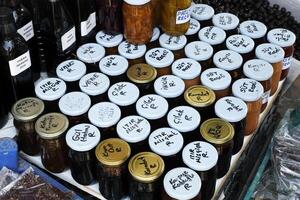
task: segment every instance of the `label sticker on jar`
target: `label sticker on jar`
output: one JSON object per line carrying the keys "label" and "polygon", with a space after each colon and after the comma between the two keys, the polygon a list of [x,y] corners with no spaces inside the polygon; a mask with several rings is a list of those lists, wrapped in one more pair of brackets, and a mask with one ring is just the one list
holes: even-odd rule
{"label": "label sticker on jar", "polygon": [[211,45],[217,45],[221,44],[225,41],[226,37],[226,32],[222,29],[215,26],[209,26],[202,28],[199,32],[199,37],[201,41],[206,42]]}
{"label": "label sticker on jar", "polygon": [[194,4],[191,8],[192,10],[192,14],[191,12],[192,17],[200,21],[200,22],[203,21],[211,19],[214,15],[215,13],[214,9],[210,6],[205,4]]}
{"label": "label sticker on jar", "polygon": [[261,99],[264,92],[263,86],[258,81],[251,79],[244,78],[236,81],[234,83],[232,87],[232,91],[234,95],[235,96],[239,98],[240,98],[246,102],[252,102],[257,101]]}
{"label": "label sticker on jar", "polygon": [[76,60],[67,60],[58,65],[56,72],[57,76],[65,81],[71,82],[76,81],[78,81],[81,77],[85,75],[86,71],[86,66],[83,62]]}
{"label": "label sticker on jar", "polygon": [[96,12],[92,13],[91,13],[87,20],[82,22],[81,23],[81,36],[84,37],[82,36],[87,36],[96,26]]}
{"label": "label sticker on jar", "polygon": [[81,92],[72,92],[63,96],[59,101],[59,107],[61,112],[66,115],[71,116],[79,116],[84,114],[87,113],[91,105],[91,101],[90,97],[86,94]]}
{"label": "label sticker on jar", "polygon": [[190,14],[190,8],[189,8],[182,10],[178,10],[176,14],[176,24],[183,24],[189,22],[191,17]]}
{"label": "label sticker on jar", "polygon": [[272,64],[282,62],[284,58],[285,53],[283,49],[279,46],[274,44],[266,43],[264,44],[262,44],[257,47],[255,52],[257,57],[260,59],[264,60]]}
{"label": "label sticker on jar", "polygon": [[100,71],[109,76],[118,76],[123,74],[127,71],[129,64],[128,60],[125,58],[121,56],[117,55],[111,55],[104,57],[99,63],[99,65]]}
{"label": "label sticker on jar", "polygon": [[52,101],[57,100],[60,98],[65,94],[66,90],[67,89],[66,84],[63,80],[56,78],[48,78],[41,81],[37,84],[35,88],[35,92],[38,98],[39,98],[46,101]]}
{"label": "label sticker on jar", "polygon": [[135,59],[143,57],[146,52],[146,45],[137,45],[131,44],[127,41],[123,41],[118,47],[118,51],[120,55],[128,59]]}
{"label": "label sticker on jar", "polygon": [[284,48],[287,47],[291,47],[295,44],[296,40],[296,35],[292,32],[286,29],[280,28],[276,28],[278,29],[273,29],[270,31],[269,32],[267,36],[269,42],[280,46]]}
{"label": "label sticker on jar", "polygon": [[162,34],[159,39],[159,42],[162,47],[168,49],[172,51],[176,51],[182,49],[183,49],[187,42],[187,40],[186,36],[182,35],[183,36],[171,36],[166,34]]}
{"label": "label sticker on jar", "polygon": [[229,50],[221,50],[214,55],[213,60],[215,66],[219,68],[223,69],[227,71],[232,71],[237,69],[241,67],[243,63],[243,59],[241,55],[239,53]]}
{"label": "label sticker on jar", "polygon": [[247,20],[249,21],[245,21],[240,24],[240,30],[241,34],[242,34],[254,39],[258,39],[263,37],[265,36],[267,32],[267,28],[266,25],[261,22],[253,20]]}
{"label": "label sticker on jar", "polygon": [[243,54],[249,53],[254,50],[255,45],[254,41],[250,37],[243,35],[233,35],[229,37],[228,37],[226,41],[226,45],[228,49],[234,51],[238,53]]}
{"label": "label sticker on jar", "polygon": [[232,79],[230,74],[226,71],[222,69],[216,68],[212,68],[205,70],[201,75],[201,82],[203,85],[208,87],[216,91],[222,90],[229,89],[231,84]]}
{"label": "label sticker on jar", "polygon": [[92,73],[88,74],[81,78],[79,84],[81,91],[91,96],[95,96],[103,94],[107,91],[110,85],[110,81],[109,78],[105,75],[104,74],[95,72],[96,73]]}
{"label": "label sticker on jar", "polygon": [[170,66],[174,61],[174,54],[170,50],[163,48],[155,48],[150,50],[146,53],[145,57],[147,64],[148,64],[156,68],[162,68]]}
{"label": "label sticker on jar", "polygon": [[121,34],[115,35],[111,35],[107,34],[102,31],[101,31],[97,33],[96,38],[97,43],[107,48],[117,47],[122,41],[123,39],[123,35]]}
{"label": "label sticker on jar", "polygon": [[90,43],[82,45],[78,48],[76,53],[79,59],[84,62],[87,63],[96,63],[100,61],[105,55],[105,49],[101,45],[94,43]]}
{"label": "label sticker on jar", "polygon": [[197,61],[206,61],[210,59],[213,55],[213,47],[209,44],[205,42],[199,41],[194,41],[196,42],[192,42],[187,45],[186,45],[185,49],[185,53],[187,57],[193,59]]}
{"label": "label sticker on jar", "polygon": [[10,60],[9,63],[10,72],[11,76],[16,76],[23,72],[29,68],[31,67],[31,62],[30,53],[28,50],[27,52],[19,56],[13,60]]}
{"label": "label sticker on jar", "polygon": [[21,28],[16,31],[24,38],[26,42],[30,40],[30,39],[34,37],[34,31],[33,22],[31,21],[25,25]]}
{"label": "label sticker on jar", "polygon": [[120,82],[113,85],[112,85],[108,91],[108,97],[110,101],[118,105],[119,106],[128,106],[133,104],[138,100],[140,93],[140,92],[137,86],[134,84],[127,82]]}
{"label": "label sticker on jar", "polygon": [[200,76],[201,70],[201,66],[198,62],[193,59],[187,58],[183,58],[175,61],[172,65],[172,73],[177,76],[185,80],[190,80]]}
{"label": "label sticker on jar", "polygon": [[165,98],[176,98],[181,96],[184,92],[185,88],[185,84],[183,80],[176,76],[172,75],[166,75],[161,77],[160,77],[155,81],[154,85],[154,89],[156,93]]}
{"label": "label sticker on jar", "polygon": [[244,64],[243,71],[245,76],[252,79],[259,81],[266,81],[270,79],[271,79],[272,76],[274,71],[272,65],[269,63],[263,60],[259,59],[253,59],[248,61]]}
{"label": "label sticker on jar", "polygon": [[74,44],[75,44],[76,40],[76,34],[75,27],[73,27],[61,37],[62,51],[65,51],[66,50]]}
{"label": "label sticker on jar", "polygon": [[214,26],[216,26],[223,29],[224,30],[232,30],[237,28],[239,24],[239,18],[237,16],[230,13],[219,13],[213,16],[213,22]]}
{"label": "label sticker on jar", "polygon": [[188,36],[192,35],[197,34],[200,29],[201,26],[200,25],[199,21],[198,21],[195,19],[191,18],[190,21],[190,25],[188,31],[184,34]]}
{"label": "label sticker on jar", "polygon": [[24,98],[20,100],[15,103],[12,109],[12,114],[16,120],[22,121],[26,121],[35,119],[43,112],[45,107],[43,101],[37,98],[31,97],[27,97],[29,98]]}
{"label": "label sticker on jar", "polygon": [[292,56],[290,57],[284,58],[283,62],[283,66],[282,70],[284,70],[290,68],[292,63]]}

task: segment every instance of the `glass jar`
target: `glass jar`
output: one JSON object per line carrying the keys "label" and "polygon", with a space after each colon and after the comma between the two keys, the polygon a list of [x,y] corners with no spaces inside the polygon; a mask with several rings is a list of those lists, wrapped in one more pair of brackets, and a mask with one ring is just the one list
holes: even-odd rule
{"label": "glass jar", "polygon": [[271,79],[274,71],[272,65],[269,63],[263,60],[257,59],[253,59],[245,63],[243,68],[244,74],[247,78],[253,79],[261,83],[264,89],[264,93],[262,98],[262,106],[261,113],[266,109],[270,95],[271,91]]}
{"label": "glass jar", "polygon": [[154,12],[155,10],[155,14],[153,14],[154,27],[155,26],[160,26],[161,20],[161,5],[160,0],[151,0],[151,2]]}
{"label": "glass jar", "polygon": [[190,21],[190,23],[189,28],[185,34],[186,38],[187,36],[188,43],[195,41],[199,40],[198,39],[198,33],[200,29],[201,25],[200,25],[199,21],[198,21],[195,19],[191,18]]}
{"label": "glass jar", "polygon": [[[150,49],[155,48],[161,46],[159,45],[160,29],[157,27],[156,26],[153,30],[153,34],[151,39],[149,43],[145,44],[147,45],[147,49]],[[158,13],[155,14],[155,15],[156,16]],[[150,1],[153,2],[153,1],[154,0]]]}
{"label": "glass jar", "polygon": [[248,108],[246,103],[242,100],[238,98],[230,96],[226,97],[224,97],[218,100],[215,105],[215,112],[216,116],[224,120],[229,122],[234,127],[235,133],[233,140],[234,141],[233,152],[232,150],[233,155],[234,155],[240,151],[243,146],[244,140],[247,112],[248,114]]}
{"label": "glass jar", "polygon": [[97,178],[99,182],[99,191],[106,199],[119,200],[128,195],[128,174],[127,162],[131,154],[131,149],[129,145],[124,141],[120,139],[115,138],[111,138],[103,141],[97,146],[95,151],[98,163],[97,166]]}
{"label": "glass jar", "polygon": [[39,137],[41,160],[44,167],[49,171],[55,173],[61,173],[67,168],[68,164],[67,148],[65,138],[65,134],[69,126],[69,122],[67,117],[62,114],[58,113],[49,113],[42,116],[37,120],[35,125],[35,129]]}
{"label": "glass jar", "polygon": [[230,123],[219,118],[213,118],[203,122],[203,123],[200,128],[200,133],[204,140],[210,143],[216,148],[218,152],[217,173],[217,178],[221,178],[226,175],[230,168],[232,153],[234,142],[233,144],[233,139],[235,134],[233,126]]}
{"label": "glass jar", "polygon": [[258,127],[259,125],[259,119],[261,111],[262,103],[262,98],[264,91],[264,89],[262,85],[258,82],[252,79],[247,79],[243,78],[245,79],[240,79],[234,82],[233,86],[232,87],[232,92],[234,96],[239,98],[246,102],[247,104],[248,109],[248,113],[246,119],[245,136],[253,134]]}
{"label": "glass jar", "polygon": [[68,154],[70,162],[70,166],[71,174],[75,181],[82,185],[90,185],[95,180],[96,176],[96,163],[95,148],[100,141],[100,131],[94,126],[90,124],[79,124],[69,129],[66,135],[66,143],[70,149]]}
{"label": "glass jar", "polygon": [[170,50],[163,48],[153,48],[155,49],[151,49],[146,53],[145,57],[146,63],[156,68],[157,73],[158,77],[171,74],[171,66],[174,61],[174,54]]}
{"label": "glass jar", "polygon": [[227,38],[226,43],[227,48],[240,54],[243,58],[244,63],[249,60],[253,59],[255,56],[254,47],[255,49],[255,44],[253,40],[249,37],[244,35],[240,35],[236,34],[238,35],[233,35]]}
{"label": "glass jar", "polygon": [[133,44],[139,44],[139,45],[148,43],[151,39],[152,38],[154,22],[153,19],[153,8],[150,0],[124,0],[123,7],[123,15],[124,35],[126,39],[126,40]]}
{"label": "glass jar", "polygon": [[112,35],[108,34],[103,31],[101,31],[97,33],[96,38],[97,43],[101,45],[106,48],[105,49],[106,55],[114,55],[118,53],[118,48],[119,44],[123,41],[123,36],[122,34]]}
{"label": "glass jar", "polygon": [[40,100],[36,98],[30,97],[29,98],[25,98],[18,101],[13,105],[11,112],[14,118],[14,125],[16,128],[18,135],[19,145],[19,149],[25,153],[31,156],[34,156],[38,154],[40,150],[36,131],[35,130],[35,122],[44,111],[44,103]]}
{"label": "glass jar", "polygon": [[210,6],[205,4],[193,4],[191,8],[191,16],[195,19],[199,21],[202,27],[211,26],[212,24],[212,19],[215,13],[214,9]]}
{"label": "glass jar", "polygon": [[129,196],[131,200],[153,200],[157,199],[160,195],[162,185],[161,182],[163,171],[164,173],[165,165],[163,159],[159,156],[153,153],[149,152],[141,152],[130,159],[128,166],[129,171],[131,175],[129,182]]}
{"label": "glass jar", "polygon": [[160,46],[169,50],[170,50],[174,53],[175,59],[173,60],[176,60],[185,57],[184,50],[185,45],[187,44],[187,40],[186,36],[183,35],[179,36],[171,36],[166,34],[162,34],[159,39]]}
{"label": "glass jar", "polygon": [[292,60],[294,53],[295,50],[294,45],[296,41],[296,35],[292,32],[289,30],[281,28],[277,28],[279,29],[274,29],[270,31],[269,32],[267,36],[268,37],[268,41],[271,43],[278,45],[284,49],[285,54],[283,62],[283,66],[282,70],[281,79],[279,80],[285,80],[288,74],[289,70],[291,66]]}
{"label": "glass jar", "polygon": [[245,35],[253,39],[255,43],[255,46],[257,46],[261,44],[266,42],[266,37],[265,37],[267,33],[267,29],[266,25],[259,21],[253,20],[248,20],[243,22],[242,22],[239,27],[240,33],[243,35]]}
{"label": "glass jar", "polygon": [[230,35],[238,34],[238,27],[240,22],[239,18],[235,15],[230,13],[219,13],[215,15],[214,14],[212,21],[214,26],[218,27],[224,30],[225,31],[227,36],[232,36]]}
{"label": "glass jar", "polygon": [[197,61],[201,64],[202,70],[207,69],[212,67],[212,58],[214,51],[213,47],[209,44],[205,42],[199,41],[194,41],[196,42],[192,42],[186,45],[185,49],[185,53],[186,57],[193,59]]}
{"label": "glass jar", "polygon": [[201,180],[201,199],[210,199],[214,196],[215,191],[217,176],[217,171],[218,153],[215,147],[207,142],[199,141],[195,141],[185,146],[182,152],[182,158],[185,165],[191,169],[196,171],[199,176],[200,176]]}
{"label": "glass jar", "polygon": [[208,26],[203,28],[199,31],[199,32],[198,36],[200,40],[209,44],[213,47],[215,51],[217,51],[225,49],[226,32],[222,29],[215,26]]}
{"label": "glass jar", "polygon": [[128,59],[129,63],[129,67],[135,64],[144,63],[145,63],[144,54],[145,56],[146,50],[146,45],[135,45],[131,44],[127,41],[123,41],[118,47],[118,50],[119,54],[127,59]]}

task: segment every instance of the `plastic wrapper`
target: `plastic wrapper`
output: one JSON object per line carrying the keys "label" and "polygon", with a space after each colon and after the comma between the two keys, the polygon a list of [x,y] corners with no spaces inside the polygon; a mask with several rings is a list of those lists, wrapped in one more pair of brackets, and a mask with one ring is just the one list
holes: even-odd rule
{"label": "plastic wrapper", "polygon": [[0,172],[0,190],[1,190],[8,185],[14,181],[18,178],[19,174],[16,173],[9,169],[5,167],[3,167]]}

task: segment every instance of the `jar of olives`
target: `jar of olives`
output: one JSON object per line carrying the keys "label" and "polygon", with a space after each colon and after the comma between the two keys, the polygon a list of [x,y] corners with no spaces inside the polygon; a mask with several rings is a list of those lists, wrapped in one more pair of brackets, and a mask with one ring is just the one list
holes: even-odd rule
{"label": "jar of olives", "polygon": [[176,60],[185,57],[184,48],[187,43],[187,39],[185,35],[177,36],[171,36],[166,34],[162,34],[159,39],[160,46],[167,49],[172,51],[174,53],[175,59]]}
{"label": "jar of olives", "polygon": [[135,64],[144,63],[145,63],[144,54],[145,56],[146,50],[146,45],[136,45],[132,44],[127,41],[123,41],[118,47],[118,50],[119,54],[127,59],[128,59],[129,63],[129,67]]}
{"label": "jar of olives", "polygon": [[106,55],[114,55],[118,53],[118,48],[119,44],[123,41],[123,35],[121,34],[114,35],[108,34],[103,31],[101,31],[97,33],[96,38],[97,43],[105,47],[106,53]]}
{"label": "jar of olives", "polygon": [[202,70],[207,69],[212,67],[212,58],[214,51],[213,47],[209,44],[205,42],[199,41],[195,41],[186,45],[185,50],[185,55],[189,58],[193,59],[197,61],[201,64]]}

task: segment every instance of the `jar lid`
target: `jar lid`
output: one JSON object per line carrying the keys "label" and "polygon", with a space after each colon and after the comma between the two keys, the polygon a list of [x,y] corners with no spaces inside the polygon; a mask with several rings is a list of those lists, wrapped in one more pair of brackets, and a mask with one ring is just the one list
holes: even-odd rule
{"label": "jar lid", "polygon": [[269,80],[272,76],[274,71],[272,65],[269,63],[263,60],[259,59],[252,59],[254,60],[250,60],[245,63],[243,69],[244,75],[248,77],[249,78],[259,81],[265,81]]}
{"label": "jar lid", "polygon": [[264,60],[272,64],[275,63],[282,62],[284,58],[285,54],[284,50],[279,46],[274,44],[266,43],[259,45],[256,49],[256,54],[257,58]]}
{"label": "jar lid", "polygon": [[241,23],[239,28],[241,33],[242,34],[254,39],[258,39],[263,37],[265,36],[267,32],[267,28],[266,25],[261,22],[254,20],[249,20]]}
{"label": "jar lid", "polygon": [[195,41],[186,45],[185,49],[185,53],[187,57],[193,59],[197,61],[205,61],[210,59],[213,55],[214,50],[212,46],[209,44],[205,42],[199,41]]}
{"label": "jar lid", "polygon": [[199,172],[207,171],[211,169],[217,165],[218,157],[218,153],[215,147],[212,145],[206,142],[199,141],[195,141],[185,146],[182,153],[182,157],[184,164],[188,166],[190,168],[196,171],[201,171]]}
{"label": "jar lid", "polygon": [[94,72],[95,73],[90,73],[81,78],[79,84],[81,91],[91,96],[95,96],[103,94],[107,91],[110,85],[110,81],[108,77],[102,73]]}
{"label": "jar lid", "polygon": [[124,2],[128,3],[126,4],[135,5],[143,5],[150,2],[152,0],[124,0]]}
{"label": "jar lid", "polygon": [[149,137],[149,145],[151,150],[155,153],[161,156],[166,157],[173,156],[180,152],[184,144],[184,140],[182,134],[176,130],[171,128],[160,128],[151,133]]}
{"label": "jar lid", "polygon": [[239,98],[240,98],[246,102],[252,102],[257,101],[262,98],[263,92],[264,94],[264,89],[262,85],[258,81],[251,79],[244,78],[238,80],[233,83],[232,90],[233,95]]}
{"label": "jar lid", "polygon": [[158,179],[160,178],[164,171],[165,167],[165,165],[163,159],[159,156],[158,155],[151,152],[142,152],[135,155],[135,156],[130,159],[128,166],[129,171],[133,178],[137,180],[138,181],[145,183],[150,183],[154,182]]}
{"label": "jar lid", "polygon": [[218,27],[226,31],[236,29],[238,27],[239,23],[240,22],[238,17],[236,15],[229,13],[219,13],[213,16],[213,18],[212,23],[213,21],[214,26]]}
{"label": "jar lid", "polygon": [[216,68],[210,68],[202,72],[201,77],[201,82],[203,85],[208,87],[215,91],[224,90],[231,87],[230,86],[232,81],[231,75],[226,71],[222,69]]}
{"label": "jar lid", "polygon": [[156,79],[157,75],[157,72],[155,68],[147,64],[141,63],[140,64],[136,64],[130,67],[127,71],[127,76],[129,80],[135,83],[140,84],[144,84],[149,83]]}
{"label": "jar lid", "polygon": [[178,167],[180,168],[175,168],[170,171],[165,175],[163,183],[165,192],[173,199],[188,200],[196,198],[200,193],[202,183],[201,180],[200,176],[194,171],[188,168],[182,167]]}
{"label": "jar lid", "polygon": [[140,92],[137,86],[129,82],[120,82],[113,85],[112,85],[108,91],[108,97],[110,101],[118,105],[119,106],[128,106],[133,104],[138,100],[140,93]]}
{"label": "jar lid", "polygon": [[210,19],[214,16],[215,12],[213,8],[211,6],[204,4],[195,4],[191,7],[192,13],[191,11],[191,16],[196,19],[200,21],[201,23],[201,21],[205,21]]}
{"label": "jar lid", "polygon": [[170,66],[174,61],[174,54],[170,50],[163,48],[153,48],[148,51],[145,56],[146,63],[156,68],[164,68]]}
{"label": "jar lid", "polygon": [[62,97],[65,93],[67,89],[66,83],[62,80],[57,78],[46,78],[38,83],[35,88],[35,92],[38,98],[45,101],[53,101],[57,100]]}
{"label": "jar lid", "polygon": [[166,34],[162,34],[159,38],[159,42],[161,46],[162,47],[168,49],[172,51],[175,51],[183,49],[186,44],[187,44],[187,40],[186,36],[183,35],[179,36],[171,36]]}
{"label": "jar lid", "polygon": [[32,97],[27,97],[29,98],[24,98],[19,100],[13,105],[11,113],[16,120],[25,122],[30,121],[35,119],[43,113],[45,107],[43,101],[40,100],[40,99]]}
{"label": "jar lid", "polygon": [[70,92],[63,96],[59,101],[59,108],[62,113],[68,116],[79,116],[84,114],[87,113],[91,105],[91,101],[90,97],[86,94],[82,92]]}
{"label": "jar lid", "polygon": [[58,113],[49,113],[40,117],[35,124],[35,129],[37,133],[39,136],[40,137],[44,139],[55,139],[59,137],[67,130],[69,126],[69,122],[67,117],[65,115]]}
{"label": "jar lid", "polygon": [[185,88],[185,84],[183,80],[180,78],[176,76],[172,75],[164,75],[166,76],[162,76],[157,79],[156,80],[154,84],[154,89],[157,94],[165,98],[176,98],[180,96],[184,93]]}
{"label": "jar lid", "polygon": [[213,118],[203,122],[203,123],[200,128],[200,132],[203,138],[207,141],[213,144],[221,145],[226,143],[232,140],[235,134],[233,126],[230,123],[219,118]]}
{"label": "jar lid", "polygon": [[206,42],[211,45],[217,45],[221,44],[225,41],[226,37],[226,32],[222,29],[215,26],[209,26],[202,28],[199,32],[199,39],[202,41]]}
{"label": "jar lid", "polygon": [[209,88],[205,86],[199,85],[194,85],[196,86],[191,86],[191,87],[187,89],[184,95],[185,101],[189,104],[194,107],[206,107],[211,105],[215,102],[216,98],[214,91]]}
{"label": "jar lid", "polygon": [[88,43],[83,45],[78,48],[76,53],[78,58],[82,61],[86,63],[96,63],[100,61],[105,55],[105,49],[101,45],[94,43]]}
{"label": "jar lid", "polygon": [[161,118],[165,116],[168,111],[169,106],[167,100],[164,98],[158,95],[153,94],[149,94],[142,97],[137,101],[136,106],[137,113],[141,116],[149,120],[156,120]]}
{"label": "jar lid", "polygon": [[271,29],[273,30],[269,31],[267,37],[269,42],[280,46],[281,47],[285,48],[286,47],[290,47],[294,45],[296,41],[296,35],[291,31],[287,29],[281,28],[277,28],[275,29]]}
{"label": "jar lid", "polygon": [[234,51],[238,53],[243,54],[249,53],[254,49],[255,45],[254,40],[249,37],[244,35],[240,35],[236,34],[237,35],[233,35],[227,38],[226,43],[227,48],[230,50]]}
{"label": "jar lid", "polygon": [[56,73],[59,78],[67,82],[72,82],[80,80],[80,78],[84,76],[86,72],[86,66],[83,62],[76,60],[67,60],[58,65],[57,70],[56,68]]}
{"label": "jar lid", "polygon": [[144,118],[139,116],[131,115],[133,116],[128,116],[119,121],[117,125],[117,133],[119,137],[127,142],[132,143],[137,143],[143,141],[147,139],[151,131],[151,126],[149,122]]}
{"label": "jar lid", "polygon": [[89,151],[93,149],[97,146],[100,141],[100,136],[101,138],[100,132],[97,127],[93,126],[94,125],[83,123],[85,124],[79,124],[75,126],[74,126],[70,129],[69,130],[66,135],[66,142],[67,144],[72,150],[80,152],[84,152]]}
{"label": "jar lid", "polygon": [[170,127],[175,129],[183,133],[191,132],[195,130],[199,127],[201,121],[201,117],[198,111],[191,107],[187,106],[179,106],[174,108],[168,113],[167,120]]}
{"label": "jar lid", "polygon": [[227,71],[232,71],[237,69],[241,67],[243,63],[243,58],[239,53],[229,50],[221,50],[214,55],[213,60],[215,66],[219,68],[223,69]]}
{"label": "jar lid", "polygon": [[0,138],[0,150],[1,154],[4,153],[14,151],[12,152],[16,152],[18,151],[18,147],[17,143],[14,139],[7,137],[3,137],[5,138]]}
{"label": "jar lid", "polygon": [[100,128],[107,128],[113,126],[117,124],[121,117],[121,111],[119,107],[115,104],[108,102],[102,102],[97,104],[96,104],[90,108],[89,112],[88,113],[88,117],[91,123],[96,126]]}
{"label": "jar lid", "polygon": [[160,33],[160,32],[159,28],[155,27],[153,30],[153,34],[151,39],[150,42],[154,42],[159,39]]}
{"label": "jar lid", "polygon": [[128,59],[135,59],[143,57],[146,52],[146,45],[137,45],[131,44],[127,41],[123,41],[118,47],[118,51],[120,55]]}
{"label": "jar lid", "polygon": [[112,35],[105,33],[103,32],[105,31],[101,31],[97,33],[96,38],[97,43],[105,47],[106,48],[110,48],[117,47],[123,40],[123,35],[121,34],[116,35]]}
{"label": "jar lid", "polygon": [[172,65],[172,73],[177,76],[183,79],[184,80],[191,80],[196,78],[200,76],[201,72],[201,64],[193,59],[187,58],[183,58],[175,61]]}
{"label": "jar lid", "polygon": [[111,138],[101,142],[96,148],[95,153],[98,161],[104,165],[113,167],[117,167],[123,164],[127,161],[131,154],[131,149],[128,143],[120,139],[116,138]]}
{"label": "jar lid", "polygon": [[118,76],[123,74],[127,71],[129,64],[128,60],[125,58],[121,56],[117,55],[111,55],[104,57],[99,63],[99,67],[101,72],[109,76]]}
{"label": "jar lid", "polygon": [[193,35],[197,33],[198,33],[198,30],[199,32],[201,26],[199,22],[200,21],[198,21],[195,19],[191,18],[190,21],[190,23],[189,28],[185,34],[187,36]]}
{"label": "jar lid", "polygon": [[230,96],[226,97],[224,97],[218,100],[215,105],[215,112],[218,117],[227,121],[231,123],[234,123],[239,122],[246,118],[248,112],[248,108],[246,103],[242,100],[238,98]]}

